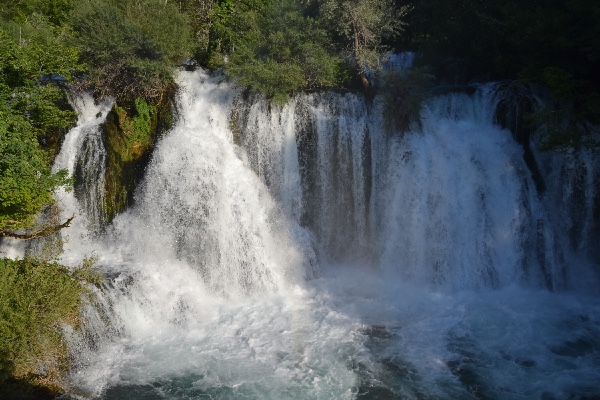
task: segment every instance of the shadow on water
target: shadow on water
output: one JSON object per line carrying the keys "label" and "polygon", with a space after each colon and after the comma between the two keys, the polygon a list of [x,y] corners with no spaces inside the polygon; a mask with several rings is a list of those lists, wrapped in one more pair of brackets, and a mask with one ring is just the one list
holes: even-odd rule
{"label": "shadow on water", "polygon": [[[447,337],[447,350],[451,353],[445,362],[448,371],[456,380],[459,387],[451,388],[442,398],[477,400],[489,400],[533,398],[541,400],[600,400],[600,389],[596,383],[569,384],[549,390],[537,392],[521,392],[509,387],[504,387],[495,381],[496,367],[519,369],[524,374],[543,371],[547,366],[539,365],[537,361],[524,355],[512,354],[497,350],[481,348],[481,344],[470,336],[449,330]],[[402,337],[401,328],[373,325],[359,330],[365,337],[365,344],[373,358],[368,361],[350,361],[348,366],[357,376],[357,384],[354,390],[356,400],[386,400],[390,399],[411,400],[422,400],[439,399],[429,389],[414,365],[404,360],[398,350]],[[580,369],[574,364],[583,357],[597,358],[600,353],[600,334],[597,329],[593,329],[591,321],[576,319],[585,328],[573,337],[553,345],[549,343],[547,355],[553,357],[554,363],[572,361],[572,368]]]}
{"label": "shadow on water", "polygon": [[234,389],[226,386],[217,386],[213,388],[198,388],[196,384],[204,379],[204,375],[194,374],[190,374],[185,376],[171,378],[167,380],[157,381],[150,384],[120,384],[109,388],[102,397],[103,400],[153,400],[176,399],[233,399],[238,398]]}
{"label": "shadow on water", "polygon": [[381,400],[404,399],[426,400],[433,398],[425,395],[419,386],[421,379],[418,374],[415,367],[393,352],[397,345],[399,338],[395,328],[390,328],[379,325],[372,325],[362,329],[360,333],[366,336],[367,340],[365,344],[372,354],[377,355],[372,364],[368,366],[361,362],[350,362],[348,367],[355,372],[358,378],[358,384],[355,388],[356,399],[367,400]]}
{"label": "shadow on water", "polygon": [[[447,348],[455,356],[445,363],[449,370],[474,399],[483,400],[492,400],[508,398],[537,398],[541,400],[556,400],[560,399],[577,400],[600,400],[600,388],[594,383],[567,384],[559,388],[554,388],[554,392],[547,390],[540,393],[519,393],[506,387],[498,387],[494,382],[493,369],[498,367],[497,362],[505,362],[524,373],[536,371],[542,371],[547,368],[549,363],[540,366],[534,359],[504,352],[494,353],[494,350],[485,350],[472,338],[468,335],[461,335],[449,331]],[[593,329],[593,323],[584,317],[579,316],[570,319],[570,328],[574,330],[581,329],[584,333],[576,333],[574,338],[564,340],[558,344],[548,345],[546,356],[550,357],[555,365],[563,365],[564,369],[579,370],[583,367],[578,364],[584,357],[597,360],[600,353],[600,334],[597,329]],[[505,364],[504,368],[510,368]]]}
{"label": "shadow on water", "polygon": [[473,340],[466,336],[461,336],[450,333],[448,343],[448,349],[458,357],[451,360],[447,361],[446,365],[452,374],[457,377],[459,381],[467,391],[471,394],[474,399],[485,400],[492,400],[497,398],[491,394],[491,390],[486,383],[491,379],[482,375],[486,367],[477,354],[482,354]]}

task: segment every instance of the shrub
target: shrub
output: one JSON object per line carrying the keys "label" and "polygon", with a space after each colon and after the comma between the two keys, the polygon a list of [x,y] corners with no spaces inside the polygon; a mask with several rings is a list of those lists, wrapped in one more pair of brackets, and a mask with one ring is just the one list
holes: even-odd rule
{"label": "shrub", "polygon": [[0,259],[0,392],[11,395],[7,392],[11,390],[20,391],[19,384],[15,388],[14,381],[34,385],[50,386],[59,384],[60,376],[68,367],[68,354],[66,345],[62,338],[62,324],[77,326],[82,295],[87,292],[84,285],[86,281],[98,282],[98,275],[90,270],[90,260],[86,260],[82,267],[73,272],[56,263],[45,262],[31,258],[19,260]]}
{"label": "shrub", "polygon": [[240,85],[253,88],[276,102],[283,102],[293,93],[301,90],[330,88],[342,85],[345,77],[341,57],[333,52],[330,39],[325,31],[319,27],[317,21],[303,14],[302,6],[294,0],[275,1],[269,0],[261,2],[223,2],[215,8],[212,32],[213,41],[209,67],[224,66],[225,71]]}
{"label": "shrub", "polygon": [[35,14],[20,26],[12,22],[0,21],[0,155],[0,232],[22,228],[28,226],[43,206],[54,202],[52,195],[57,188],[68,183],[66,172],[52,173],[48,154],[40,149],[38,141],[51,142],[74,122],[75,112],[60,107],[65,95],[54,85],[41,85],[36,82],[43,74],[54,73],[69,77],[70,70],[79,67],[77,48],[68,44],[70,35],[68,31],[54,27],[43,16]]}
{"label": "shrub", "polygon": [[180,12],[175,4],[158,0],[104,0],[100,1],[84,0],[77,3],[74,9],[72,21],[75,31],[79,34],[78,43],[90,67],[87,83],[99,92],[112,95],[121,100],[138,98],[157,99],[172,80],[172,69],[187,56],[191,45],[191,29],[185,15]]}

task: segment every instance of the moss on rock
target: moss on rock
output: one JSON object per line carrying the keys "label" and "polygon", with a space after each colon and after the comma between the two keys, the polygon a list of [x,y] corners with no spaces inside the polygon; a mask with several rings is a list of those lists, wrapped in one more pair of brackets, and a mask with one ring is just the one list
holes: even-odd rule
{"label": "moss on rock", "polygon": [[107,223],[133,203],[133,196],[135,189],[142,178],[157,139],[165,132],[172,127],[173,121],[174,100],[175,88],[171,87],[156,102],[148,103],[145,99],[126,100],[114,105],[103,126],[103,134],[105,146],[107,150],[107,167],[105,175],[105,214]]}

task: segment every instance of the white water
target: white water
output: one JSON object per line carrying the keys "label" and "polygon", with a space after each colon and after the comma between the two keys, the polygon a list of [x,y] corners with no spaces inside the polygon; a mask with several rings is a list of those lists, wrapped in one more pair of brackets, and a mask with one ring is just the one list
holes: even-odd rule
{"label": "white water", "polygon": [[[93,250],[99,258],[98,268],[111,279],[99,295],[99,311],[89,307],[83,332],[70,335],[76,363],[72,376],[73,392],[106,399],[233,399],[456,398],[543,399],[581,398],[600,394],[595,382],[600,381],[600,302],[597,297],[597,278],[586,259],[566,251],[549,202],[539,198],[511,134],[493,125],[494,102],[491,88],[483,88],[475,96],[451,95],[432,99],[422,113],[422,128],[405,135],[389,135],[383,130],[377,100],[368,111],[361,97],[350,94],[300,95],[283,108],[270,108],[261,101],[242,102],[233,88],[202,72],[180,74],[179,121],[158,145],[133,209],[118,217],[104,235],[81,238],[82,228],[73,227],[63,260],[73,264]],[[238,127],[232,132],[229,117],[235,109]],[[73,160],[78,151],[74,145],[63,157]],[[588,286],[575,282],[585,275]],[[563,289],[554,294],[547,287]]]}
{"label": "white water", "polygon": [[112,100],[106,99],[98,105],[90,94],[85,93],[72,99],[71,104],[78,114],[77,125],[66,135],[60,151],[55,160],[53,171],[64,169],[71,175],[79,178],[75,185],[75,193],[62,190],[57,194],[58,204],[62,211],[63,217],[67,218],[76,213],[71,235],[78,230],[78,236],[81,240],[89,231],[94,232],[99,228],[99,223],[104,219],[102,213],[102,205],[104,201],[104,176],[106,152],[102,143],[100,128],[112,106]]}

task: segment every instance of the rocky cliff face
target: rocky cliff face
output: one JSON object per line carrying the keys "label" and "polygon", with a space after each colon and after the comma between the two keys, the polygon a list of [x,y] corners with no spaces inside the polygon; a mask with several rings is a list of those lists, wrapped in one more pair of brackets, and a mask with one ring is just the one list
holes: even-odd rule
{"label": "rocky cliff face", "polygon": [[171,128],[173,123],[175,88],[171,87],[160,98],[155,104],[149,104],[142,100],[131,101],[114,105],[102,127],[102,135],[107,154],[105,182],[105,223],[110,222],[115,216],[123,211],[134,202],[134,192],[137,185],[142,178],[155,144],[159,137]]}

